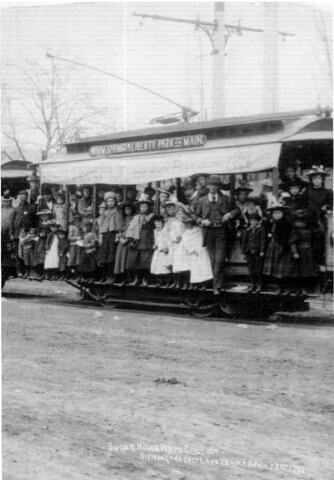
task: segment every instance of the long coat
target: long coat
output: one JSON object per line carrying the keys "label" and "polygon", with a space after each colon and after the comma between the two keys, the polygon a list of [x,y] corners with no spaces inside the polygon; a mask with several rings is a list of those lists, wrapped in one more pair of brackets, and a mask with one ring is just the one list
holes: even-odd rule
{"label": "long coat", "polygon": [[267,237],[265,229],[262,224],[258,224],[254,230],[250,227],[247,229],[244,235],[242,245],[242,249],[244,254],[251,253],[254,255],[260,255],[260,253],[265,253],[266,243],[266,237]]}
{"label": "long coat", "polygon": [[24,204],[19,204],[14,210],[9,227],[9,234],[14,236],[14,238],[19,238],[19,229],[24,228],[29,229],[36,226],[36,217],[34,207],[26,203]]}
{"label": "long coat", "polygon": [[[217,196],[217,201],[221,217],[228,213],[231,213],[233,219],[240,215],[240,210],[234,206],[228,196],[218,193]],[[209,194],[198,200],[196,214],[198,223],[201,220],[208,219],[210,214],[210,203]],[[207,228],[204,226],[203,246],[206,246]],[[231,226],[229,222],[225,222],[223,225],[225,228],[226,233],[228,233],[228,228]]]}

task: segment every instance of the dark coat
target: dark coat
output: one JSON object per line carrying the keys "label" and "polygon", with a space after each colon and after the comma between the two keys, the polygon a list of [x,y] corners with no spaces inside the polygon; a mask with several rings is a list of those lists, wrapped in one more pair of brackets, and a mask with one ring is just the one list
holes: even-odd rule
{"label": "dark coat", "polygon": [[67,254],[69,251],[70,243],[68,239],[69,238],[62,238],[64,239],[59,239],[58,246],[58,254],[61,255]]}
{"label": "dark coat", "polygon": [[37,221],[35,212],[34,207],[26,203],[22,205],[21,204],[16,207],[11,218],[11,222],[9,226],[9,234],[14,236],[14,238],[19,238],[19,229],[25,227],[23,228],[29,229],[36,226]]}
{"label": "dark coat", "polygon": [[244,235],[242,245],[242,249],[244,254],[251,253],[259,256],[261,253],[265,253],[266,243],[266,231],[262,224],[258,224],[254,230],[249,227],[246,231]]}
{"label": "dark coat", "polygon": [[33,266],[39,265],[40,264],[44,264],[45,259],[45,255],[46,247],[45,249],[46,241],[46,237],[40,237],[37,241],[34,248],[33,257]]}
{"label": "dark coat", "polygon": [[291,179],[282,178],[282,182],[279,184],[278,189],[285,192],[289,192],[290,187],[291,183],[297,183],[299,186],[301,191],[309,186],[309,183],[303,180],[299,177],[296,174],[293,179],[289,180]]}
{"label": "dark coat", "polygon": [[305,193],[305,197],[308,208],[313,211],[317,211],[320,214],[325,213],[321,210],[324,205],[329,210],[333,210],[333,191],[329,189],[323,187],[315,189],[310,185]]}
{"label": "dark coat", "polygon": [[[222,218],[226,213],[231,213],[233,218],[239,215],[239,209],[235,207],[233,208],[230,200],[228,196],[218,193],[218,197],[217,201]],[[197,208],[196,213],[198,220],[203,220],[208,218],[210,213],[210,204],[209,195],[206,195],[198,200]]]}

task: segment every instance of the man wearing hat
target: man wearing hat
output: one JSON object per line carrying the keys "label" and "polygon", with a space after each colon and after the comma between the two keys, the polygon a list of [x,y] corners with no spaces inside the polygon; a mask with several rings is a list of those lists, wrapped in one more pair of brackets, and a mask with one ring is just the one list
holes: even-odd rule
{"label": "man wearing hat", "polygon": [[196,214],[197,207],[198,201],[200,197],[199,191],[195,189],[193,182],[189,181],[185,183],[183,187],[184,193],[189,205],[189,212],[192,214]]}
{"label": "man wearing hat", "polygon": [[28,195],[26,190],[21,190],[18,195],[19,203],[17,207],[14,210],[9,227],[9,232],[11,240],[18,242],[20,228],[25,228],[28,230],[31,228],[36,226],[36,215],[33,206],[29,205],[27,201]]}
{"label": "man wearing hat", "polygon": [[209,193],[209,189],[207,186],[207,180],[209,176],[208,174],[202,174],[202,173],[196,175],[192,177],[192,181],[194,182],[195,186],[195,188],[198,193],[199,198],[205,196]]}
{"label": "man wearing hat", "polygon": [[219,191],[219,187],[221,183],[220,179],[218,175],[210,175],[208,180],[209,188],[209,194],[199,199],[196,214],[198,224],[204,227],[204,241],[203,246],[207,247],[209,254],[214,278],[213,280],[214,294],[218,295],[223,286],[224,280],[224,263],[226,258],[226,254],[228,230],[228,221],[238,216],[239,212],[237,208],[231,208],[230,199]]}
{"label": "man wearing hat", "polygon": [[37,206],[40,192],[39,183],[37,175],[34,172],[30,177],[28,181],[30,185],[30,187],[28,190],[28,197],[27,201],[29,205],[34,205],[35,209]]}
{"label": "man wearing hat", "polygon": [[243,230],[249,226],[249,217],[251,213],[256,213],[258,210],[254,202],[248,199],[249,195],[253,190],[248,183],[244,180],[240,180],[238,186],[235,190],[236,199],[235,204],[238,208],[240,212],[240,223],[239,230]]}
{"label": "man wearing hat", "polygon": [[42,194],[42,198],[39,199],[38,206],[38,211],[44,210],[48,210],[52,212],[54,208],[55,202],[50,188],[46,187],[43,190]]}

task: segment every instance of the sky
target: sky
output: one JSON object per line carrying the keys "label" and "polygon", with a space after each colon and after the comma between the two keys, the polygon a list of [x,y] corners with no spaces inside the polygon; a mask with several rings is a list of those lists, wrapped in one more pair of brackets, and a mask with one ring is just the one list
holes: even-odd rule
{"label": "sky", "polygon": [[[40,2],[2,4],[1,27],[2,84],[24,86],[15,65],[21,65],[26,58],[47,64],[46,51],[99,68],[134,81],[200,113],[196,120],[210,119],[212,114],[212,45],[204,32],[195,30],[192,25],[147,19],[143,21],[132,13],[145,13],[182,18],[214,21],[214,3],[206,1],[180,2],[110,2],[52,3]],[[331,89],[325,69],[324,44],[320,39],[314,25],[314,4],[280,2],[278,6],[279,16],[279,30],[291,32],[295,35],[279,42],[279,111],[287,111],[325,106],[332,103]],[[78,86],[93,98],[96,104],[106,106],[106,117],[95,125],[92,134],[124,130],[144,127],[153,118],[174,113],[180,109],[166,101],[103,74],[83,68],[74,68],[71,80],[73,87]],[[241,36],[232,35],[227,42],[225,61],[225,109],[227,117],[262,113],[263,78],[263,35],[259,33],[245,33]],[[225,22],[258,28],[263,28],[263,2],[225,2]],[[329,35],[332,31],[332,13],[330,4],[317,2],[316,7],[324,11]]]}

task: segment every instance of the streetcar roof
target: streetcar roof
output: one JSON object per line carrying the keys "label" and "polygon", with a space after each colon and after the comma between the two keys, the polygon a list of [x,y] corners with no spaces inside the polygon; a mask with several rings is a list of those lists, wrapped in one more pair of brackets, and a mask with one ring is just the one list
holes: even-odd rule
{"label": "streetcar roof", "polygon": [[[178,177],[187,177],[199,172],[223,174],[234,173],[243,173],[268,170],[277,167],[283,142],[332,141],[332,119],[316,116],[299,116],[291,111],[291,115],[280,118],[284,124],[281,128],[262,135],[239,135],[235,137],[227,137],[211,136],[206,143],[207,125],[218,125],[218,121],[202,122],[202,127],[189,124],[180,131],[167,127],[151,130],[177,134],[176,132],[189,133],[188,137],[174,136],[169,139],[191,138],[200,139],[199,143],[186,148],[165,150],[141,151],[127,150],[128,145],[134,148],[134,137],[125,132],[123,137],[110,137],[102,139],[106,145],[96,147],[96,136],[85,140],[86,147],[83,151],[68,153],[51,157],[40,164],[42,181],[46,183],[75,184],[96,184],[100,183],[123,184],[141,184]],[[243,117],[253,124],[255,117]],[[269,116],[277,121],[280,114]],[[145,143],[147,148],[147,141],[143,140],[138,148]],[[263,115],[257,122],[264,122]],[[120,144],[118,140],[129,140]],[[111,154],[107,147],[112,146]],[[226,118],[226,126],[230,124]],[[124,150],[117,150],[121,146]],[[98,137],[100,142],[102,137]]]}

